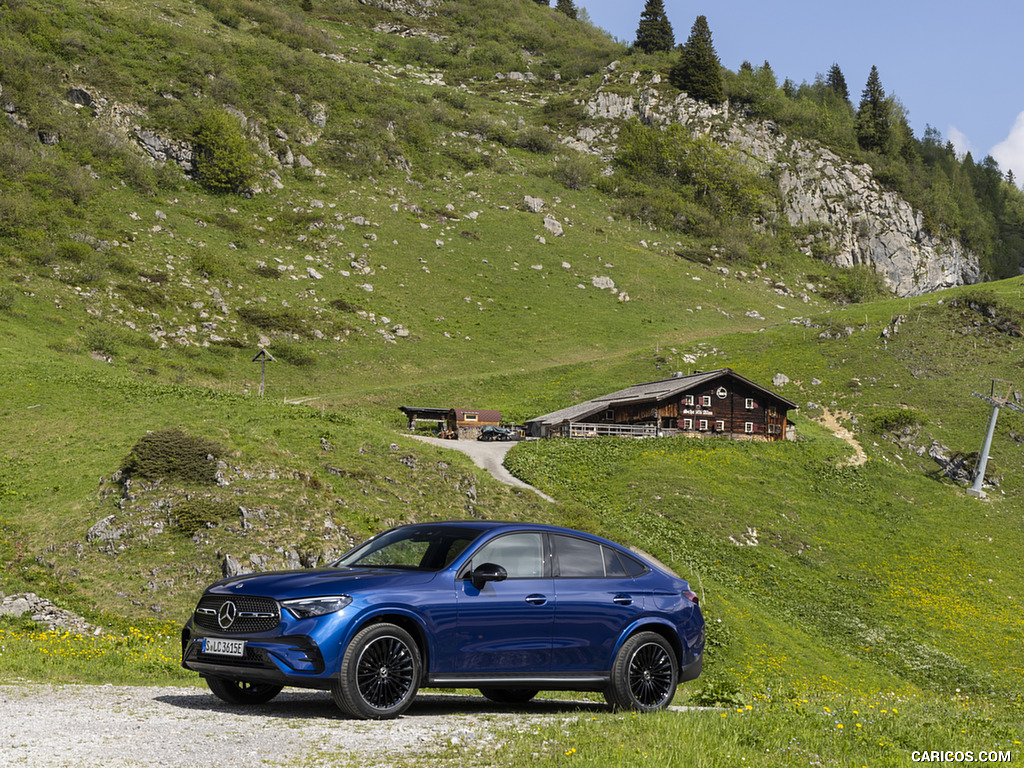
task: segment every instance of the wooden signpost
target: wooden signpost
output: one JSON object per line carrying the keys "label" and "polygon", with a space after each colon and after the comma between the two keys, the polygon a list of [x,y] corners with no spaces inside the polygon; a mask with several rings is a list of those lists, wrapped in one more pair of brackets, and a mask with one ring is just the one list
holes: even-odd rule
{"label": "wooden signpost", "polygon": [[265,388],[265,366],[266,362],[277,362],[265,349],[261,349],[252,359],[251,362],[259,362],[261,365],[261,375],[259,389],[259,395],[261,398],[264,394]]}

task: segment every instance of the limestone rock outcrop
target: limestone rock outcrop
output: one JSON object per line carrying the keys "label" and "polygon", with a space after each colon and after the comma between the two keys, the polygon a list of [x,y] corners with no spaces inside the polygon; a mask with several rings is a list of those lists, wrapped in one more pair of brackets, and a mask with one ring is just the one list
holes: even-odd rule
{"label": "limestone rock outcrop", "polygon": [[707,135],[739,152],[756,170],[777,180],[781,202],[776,214],[800,229],[802,249],[842,268],[865,264],[878,272],[897,297],[914,296],[941,289],[980,282],[980,260],[957,241],[945,240],[925,230],[922,212],[876,181],[869,165],[854,163],[813,142],[790,138],[771,122],[752,120],[733,113],[728,104],[712,107],[666,87],[658,74],[643,80],[635,73],[619,73],[610,67],[603,84],[584,105],[594,124],[564,142],[573,148],[610,159],[621,122],[636,118],[648,125],[683,124],[699,135]]}

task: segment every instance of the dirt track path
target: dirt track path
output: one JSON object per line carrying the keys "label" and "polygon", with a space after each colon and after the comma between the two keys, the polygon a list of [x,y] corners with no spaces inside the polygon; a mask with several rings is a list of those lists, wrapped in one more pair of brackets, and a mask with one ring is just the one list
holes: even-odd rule
{"label": "dirt track path", "polygon": [[867,462],[868,458],[863,448],[851,432],[841,425],[840,419],[849,418],[850,414],[843,412],[838,412],[834,414],[826,408],[821,422],[838,437],[850,444],[855,450],[855,456],[846,462],[842,462],[840,466],[862,466]]}
{"label": "dirt track path", "polygon": [[516,478],[505,468],[503,463],[505,456],[517,443],[506,441],[497,441],[491,442],[471,440],[447,440],[415,435],[409,435],[416,439],[439,447],[458,451],[470,457],[474,464],[487,471],[499,481],[505,484],[531,490],[549,502],[555,502],[553,498],[534,487]]}

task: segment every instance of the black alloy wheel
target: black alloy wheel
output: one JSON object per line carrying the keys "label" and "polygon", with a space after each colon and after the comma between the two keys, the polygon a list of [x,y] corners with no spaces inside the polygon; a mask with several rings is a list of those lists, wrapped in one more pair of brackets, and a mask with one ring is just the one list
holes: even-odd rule
{"label": "black alloy wheel", "polygon": [[360,631],[353,639],[346,650],[342,661],[340,675],[332,690],[335,701],[339,707],[355,717],[367,719],[381,719],[397,717],[409,707],[418,689],[421,675],[421,662],[418,647],[409,633],[396,625],[384,623],[370,626]]}
{"label": "black alloy wheel", "polygon": [[678,682],[678,666],[674,651],[664,638],[654,632],[641,632],[629,638],[622,646],[614,661],[610,683],[605,692],[605,698],[613,708],[647,712],[653,712],[667,707],[673,699]]}

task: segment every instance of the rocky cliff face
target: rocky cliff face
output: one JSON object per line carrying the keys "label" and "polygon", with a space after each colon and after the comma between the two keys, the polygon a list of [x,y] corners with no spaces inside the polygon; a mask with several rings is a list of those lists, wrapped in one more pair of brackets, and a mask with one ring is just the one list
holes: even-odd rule
{"label": "rocky cliff face", "polygon": [[912,296],[954,286],[978,282],[980,275],[979,259],[955,241],[944,242],[923,230],[923,215],[895,193],[884,189],[874,180],[870,166],[847,162],[824,147],[796,141],[783,148],[775,141],[760,139],[739,129],[732,135],[738,145],[763,155],[770,166],[776,168],[783,205],[782,213],[794,225],[818,230],[806,238],[808,252],[816,242],[833,262],[844,268],[864,263],[879,272],[896,296]]}
{"label": "rocky cliff face", "polygon": [[440,4],[440,0],[358,0],[361,4],[373,6],[396,13],[400,13],[415,17],[429,16],[435,13],[433,9]]}
{"label": "rocky cliff face", "polygon": [[979,259],[956,242],[943,241],[924,231],[922,213],[874,180],[870,166],[850,162],[819,145],[786,137],[773,124],[748,120],[729,113],[728,105],[717,109],[665,89],[659,75],[642,77],[637,73],[618,74],[614,63],[597,92],[589,99],[585,108],[598,125],[584,128],[566,143],[594,154],[608,154],[621,122],[635,117],[650,125],[681,123],[734,147],[766,174],[771,172],[778,180],[781,204],[778,214],[804,231],[803,248],[845,268],[863,264],[874,268],[897,296],[906,297],[980,281]]}

